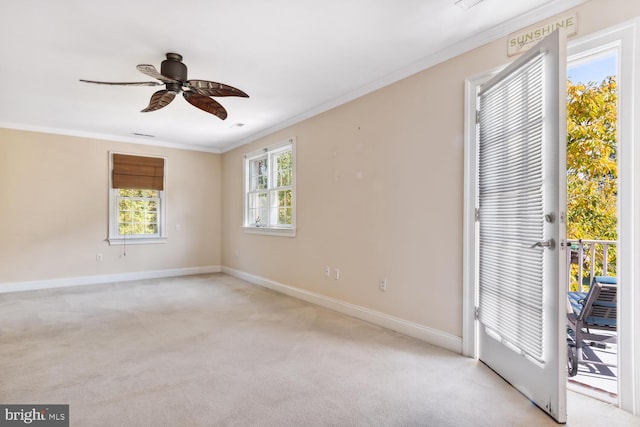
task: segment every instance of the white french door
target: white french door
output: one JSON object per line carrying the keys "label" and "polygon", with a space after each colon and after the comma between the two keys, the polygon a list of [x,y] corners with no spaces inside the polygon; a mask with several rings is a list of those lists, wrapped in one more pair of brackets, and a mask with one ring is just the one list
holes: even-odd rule
{"label": "white french door", "polygon": [[566,181],[566,54],[564,35],[556,31],[481,87],[478,95],[476,220],[478,261],[477,266],[478,295],[477,316],[479,324],[478,355],[481,360],[559,422],[566,422],[566,307],[565,241]]}

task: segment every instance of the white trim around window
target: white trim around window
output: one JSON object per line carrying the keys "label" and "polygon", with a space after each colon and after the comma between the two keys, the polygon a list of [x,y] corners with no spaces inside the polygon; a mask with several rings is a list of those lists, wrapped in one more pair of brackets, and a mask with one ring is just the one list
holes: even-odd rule
{"label": "white trim around window", "polygon": [[296,232],[296,139],[293,137],[286,140],[246,154],[243,160],[243,205],[243,230],[247,233],[294,237]]}
{"label": "white trim around window", "polygon": [[[165,157],[161,156],[150,156],[132,153],[109,151],[109,166],[108,193],[109,213],[108,236],[107,240],[110,245],[129,245],[152,244],[161,244],[167,242],[166,213],[166,190],[167,162]],[[157,196],[148,199],[157,204],[157,233],[151,234],[125,235],[120,234],[119,229],[119,201],[121,198],[119,195],[119,189],[112,188],[113,176],[113,154],[122,154],[135,156],[156,157],[164,159],[164,182],[162,191],[157,191]]]}

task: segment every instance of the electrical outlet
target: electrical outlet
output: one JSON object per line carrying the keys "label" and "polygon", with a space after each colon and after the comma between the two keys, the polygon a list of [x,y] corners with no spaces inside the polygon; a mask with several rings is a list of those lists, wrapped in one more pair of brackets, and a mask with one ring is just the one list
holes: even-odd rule
{"label": "electrical outlet", "polygon": [[102,253],[97,253],[96,256],[96,261],[98,262],[102,262],[103,258],[103,257]]}
{"label": "electrical outlet", "polygon": [[331,274],[331,270],[330,266],[325,266],[324,271],[324,276],[328,278],[330,278]]}
{"label": "electrical outlet", "polygon": [[340,278],[340,272],[339,268],[335,268],[334,271],[334,278],[335,280],[339,280]]}
{"label": "electrical outlet", "polygon": [[380,291],[386,292],[387,290],[387,281],[385,278],[381,278],[379,281],[379,287]]}

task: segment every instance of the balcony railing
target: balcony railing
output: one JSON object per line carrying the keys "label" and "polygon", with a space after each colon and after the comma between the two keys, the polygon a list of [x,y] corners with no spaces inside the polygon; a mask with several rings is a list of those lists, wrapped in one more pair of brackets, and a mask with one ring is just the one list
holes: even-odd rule
{"label": "balcony railing", "polygon": [[570,290],[586,292],[593,280],[594,276],[616,276],[617,245],[617,241],[607,240],[589,240],[585,239],[573,240],[570,239],[566,241],[571,245],[571,250],[567,251],[568,279]]}

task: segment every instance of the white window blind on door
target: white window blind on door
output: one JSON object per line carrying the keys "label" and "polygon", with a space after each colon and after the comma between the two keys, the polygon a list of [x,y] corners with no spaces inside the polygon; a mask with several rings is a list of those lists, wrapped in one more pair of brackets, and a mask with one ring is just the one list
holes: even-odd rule
{"label": "white window blind on door", "polygon": [[490,334],[511,348],[544,363],[543,332],[543,260],[541,247],[531,247],[534,243],[543,241],[544,216],[543,193],[543,132],[544,110],[543,87],[544,52],[540,52],[515,73],[504,79],[482,89],[479,95],[479,154],[478,163],[479,247],[479,320]]}

